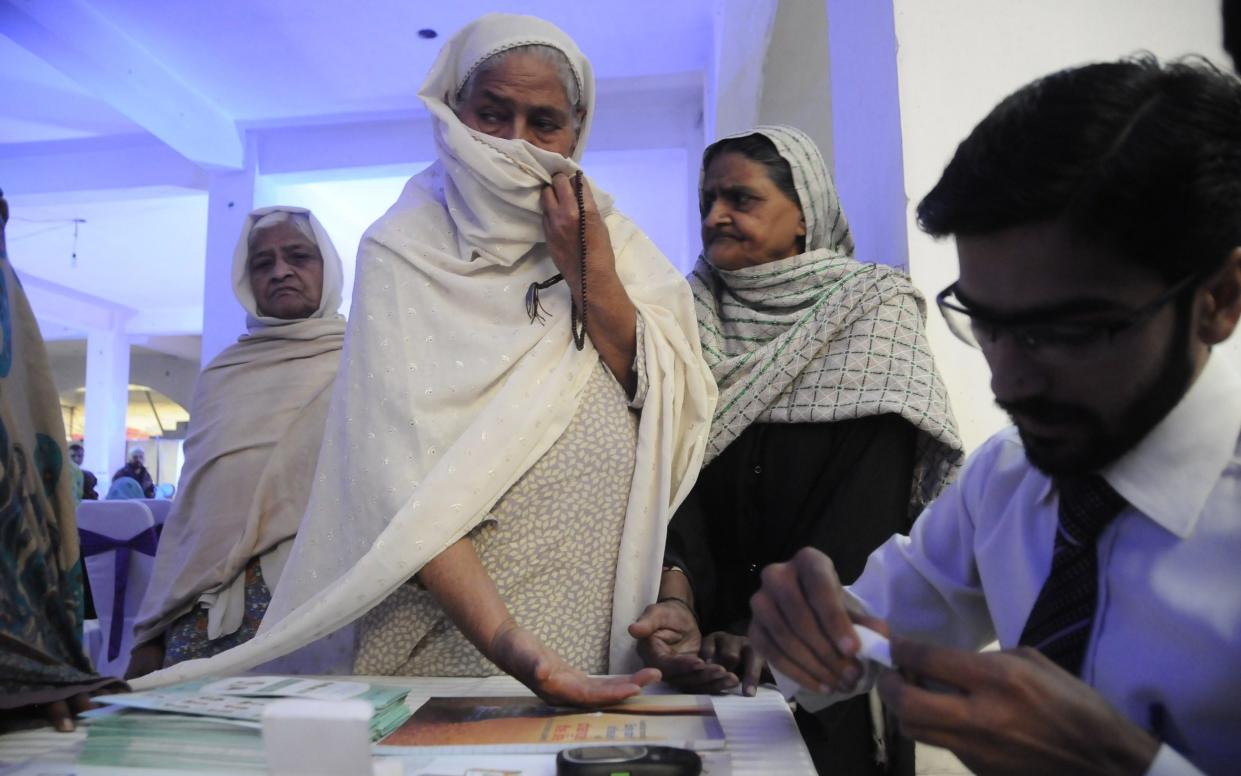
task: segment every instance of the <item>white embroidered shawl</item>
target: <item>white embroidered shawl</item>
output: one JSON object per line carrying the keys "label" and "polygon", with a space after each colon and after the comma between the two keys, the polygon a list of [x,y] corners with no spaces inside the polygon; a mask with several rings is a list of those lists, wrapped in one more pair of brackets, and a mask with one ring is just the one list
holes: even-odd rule
{"label": "white embroidered shawl", "polygon": [[[183,663],[135,683],[142,688],[214,673],[237,672],[326,636],[364,613],[481,521],[503,494],[543,455],[569,424],[598,355],[591,345],[579,352],[570,340],[570,293],[563,283],[543,292],[546,324],[532,324],[523,305],[527,286],[557,273],[543,240],[539,194],[555,172],[574,173],[577,162],[520,142],[478,134],[457,120],[446,100],[478,62],[503,49],[535,42],[564,51],[579,78],[586,115],[574,156],[579,158],[594,108],[594,85],[588,62],[569,38],[551,24],[531,17],[492,14],[469,25],[447,42],[419,95],[432,113],[440,161],[408,183],[398,202],[365,235],[360,248],[354,304],[311,501],[279,589],[257,638],[213,659]],[[652,243],[595,188],[612,240],[619,274],[644,323],[643,349],[648,385],[639,425],[637,459],[618,561],[612,616],[610,671],[628,672],[641,665],[626,628],[656,596],[667,520],[697,475],[717,394],[701,355],[689,286]]]}

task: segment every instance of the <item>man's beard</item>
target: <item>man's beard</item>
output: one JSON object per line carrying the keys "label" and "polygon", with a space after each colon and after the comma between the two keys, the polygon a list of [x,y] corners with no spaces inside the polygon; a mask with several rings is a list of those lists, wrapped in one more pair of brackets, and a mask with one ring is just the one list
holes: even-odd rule
{"label": "man's beard", "polygon": [[1071,424],[1078,429],[1080,444],[1059,444],[1041,439],[1017,425],[1028,461],[1040,471],[1052,476],[1096,471],[1119,458],[1135,446],[1176,406],[1187,390],[1196,369],[1189,348],[1177,346],[1187,341],[1188,315],[1178,315],[1178,324],[1156,381],[1117,416],[1113,429],[1109,428],[1102,417],[1092,409],[1037,399],[1011,403],[996,403],[1010,415],[1025,415],[1057,423]]}

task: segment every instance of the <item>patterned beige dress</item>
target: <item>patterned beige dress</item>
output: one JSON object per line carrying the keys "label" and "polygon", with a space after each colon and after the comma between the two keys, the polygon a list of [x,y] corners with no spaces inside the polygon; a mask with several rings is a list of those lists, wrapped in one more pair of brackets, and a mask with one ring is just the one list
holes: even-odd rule
{"label": "patterned beige dress", "polygon": [[[469,536],[514,619],[573,666],[590,673],[607,673],[616,564],[634,468],[638,420],[618,382],[600,361],[586,386],[581,403],[564,433],[529,471],[501,498],[488,517]],[[429,592],[412,579],[360,620],[354,672],[362,675],[477,676],[500,674],[501,670],[481,654],[455,626]]]}

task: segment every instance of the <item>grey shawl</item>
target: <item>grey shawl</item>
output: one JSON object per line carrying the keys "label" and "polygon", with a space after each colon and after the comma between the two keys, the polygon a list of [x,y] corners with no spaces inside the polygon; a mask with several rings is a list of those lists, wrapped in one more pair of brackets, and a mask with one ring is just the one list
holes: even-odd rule
{"label": "grey shawl", "polygon": [[832,422],[888,413],[900,415],[919,429],[911,505],[915,514],[948,483],[964,456],[945,386],[936,369],[925,333],[925,301],[904,273],[882,265],[860,263],[853,258],[854,245],[837,193],[816,145],[804,133],[791,127],[763,126],[753,131],[770,139],[790,165],[806,225],[806,253],[738,271],[717,270],[701,256],[691,275],[703,353],[721,391],[704,463],[716,457],[752,423]]}

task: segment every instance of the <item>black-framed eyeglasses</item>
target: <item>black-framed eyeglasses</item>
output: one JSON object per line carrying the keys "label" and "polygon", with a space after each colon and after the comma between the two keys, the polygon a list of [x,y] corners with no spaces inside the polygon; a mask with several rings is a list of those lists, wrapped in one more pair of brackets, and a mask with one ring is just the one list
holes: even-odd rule
{"label": "black-framed eyeglasses", "polygon": [[1109,321],[1073,321],[1035,320],[1027,317],[1009,318],[987,314],[971,309],[956,297],[958,283],[953,283],[937,295],[936,302],[952,333],[964,343],[978,349],[986,349],[1004,335],[1012,337],[1027,353],[1040,358],[1072,360],[1089,357],[1097,347],[1110,345],[1117,335],[1150,319],[1161,309],[1176,299],[1199,280],[1199,275],[1193,274],[1178,281],[1154,299],[1129,313]]}

